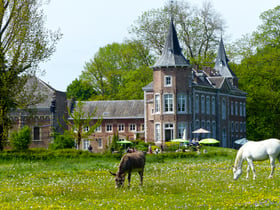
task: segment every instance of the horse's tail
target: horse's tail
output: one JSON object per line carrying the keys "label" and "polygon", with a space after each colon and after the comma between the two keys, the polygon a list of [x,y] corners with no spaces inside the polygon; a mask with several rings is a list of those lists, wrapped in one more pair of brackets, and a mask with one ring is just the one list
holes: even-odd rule
{"label": "horse's tail", "polygon": [[244,148],[244,144],[238,151],[236,157],[234,165],[234,168],[238,168],[236,167],[240,166],[240,161],[242,161],[242,156]]}

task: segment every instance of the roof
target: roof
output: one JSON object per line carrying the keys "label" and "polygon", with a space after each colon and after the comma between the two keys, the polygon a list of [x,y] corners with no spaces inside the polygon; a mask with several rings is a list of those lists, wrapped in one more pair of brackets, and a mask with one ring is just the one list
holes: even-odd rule
{"label": "roof", "polygon": [[226,54],[225,49],[223,42],[223,39],[221,38],[219,45],[217,56],[215,63],[215,65],[214,69],[218,71],[222,77],[229,77],[231,78],[236,77],[235,73],[231,70],[228,64],[229,59],[228,59]]}
{"label": "roof", "polygon": [[91,114],[97,109],[93,119],[98,118],[102,116],[104,120],[105,119],[132,119],[130,118],[137,119],[144,119],[144,100],[115,100],[113,101],[83,101],[83,110],[84,112],[88,112]]}
{"label": "roof", "polygon": [[163,51],[161,56],[154,65],[153,68],[160,67],[168,67],[175,66],[175,67],[179,66],[183,67],[184,66],[190,66],[190,64],[188,60],[186,59],[182,53],[179,43],[176,31],[172,20],[171,19],[170,25],[165,44]]}

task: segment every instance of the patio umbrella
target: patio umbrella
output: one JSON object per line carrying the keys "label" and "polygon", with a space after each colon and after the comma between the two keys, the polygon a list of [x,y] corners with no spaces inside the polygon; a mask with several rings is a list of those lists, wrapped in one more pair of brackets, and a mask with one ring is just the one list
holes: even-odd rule
{"label": "patio umbrella", "polygon": [[207,139],[203,139],[198,142],[201,144],[215,144],[219,143],[219,141],[215,139],[211,138],[205,138]]}
{"label": "patio umbrella", "polygon": [[198,129],[193,131],[192,133],[200,134],[201,133],[209,133],[211,132],[207,130],[202,128],[200,128]]}
{"label": "patio umbrella", "polygon": [[120,144],[125,145],[125,150],[126,148],[127,143],[128,144],[132,144],[132,142],[127,140],[122,140],[124,141],[117,141],[117,144]]}
{"label": "patio umbrella", "polygon": [[242,139],[235,140],[234,143],[236,144],[243,145],[248,142],[248,139],[244,138],[240,138]]}
{"label": "patio umbrella", "polygon": [[172,142],[179,143],[179,150],[180,148],[180,144],[183,143],[189,143],[189,141],[184,139],[174,139],[170,141]]}
{"label": "patio umbrella", "polygon": [[132,142],[127,140],[122,140],[124,141],[117,141],[118,144],[132,144]]}

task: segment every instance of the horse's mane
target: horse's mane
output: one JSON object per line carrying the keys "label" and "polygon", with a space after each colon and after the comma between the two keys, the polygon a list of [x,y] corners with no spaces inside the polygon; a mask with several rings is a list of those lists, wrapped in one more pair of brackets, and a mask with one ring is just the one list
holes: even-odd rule
{"label": "horse's mane", "polygon": [[238,168],[237,167],[240,162],[242,158],[242,155],[244,148],[245,145],[243,145],[238,151],[236,157],[234,165],[234,168]]}

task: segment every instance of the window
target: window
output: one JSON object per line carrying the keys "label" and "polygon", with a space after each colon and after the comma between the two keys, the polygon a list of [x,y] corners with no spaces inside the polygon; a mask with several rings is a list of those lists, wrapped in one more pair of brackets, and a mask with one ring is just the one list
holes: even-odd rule
{"label": "window", "polygon": [[203,94],[201,97],[201,113],[204,114],[205,112],[205,97]]}
{"label": "window", "polygon": [[186,96],[183,94],[179,94],[177,98],[177,111],[180,112],[186,112]]}
{"label": "window", "polygon": [[216,113],[216,105],[215,107],[216,103],[216,99],[213,95],[212,100],[212,107],[211,105],[212,111],[212,115],[215,115]]}
{"label": "window", "polygon": [[169,87],[172,86],[172,77],[170,76],[165,76],[164,79],[164,85],[165,87]]}
{"label": "window", "polygon": [[167,112],[173,112],[173,94],[164,94],[164,111]]}
{"label": "window", "polygon": [[95,130],[95,132],[101,132],[101,126],[102,125],[98,126]]}
{"label": "window", "polygon": [[240,108],[239,106],[240,110],[240,114],[239,112],[240,116],[243,116],[243,103],[240,102]]}
{"label": "window", "polygon": [[85,126],[84,128],[84,132],[88,132],[89,130],[89,126]]}
{"label": "window", "polygon": [[199,95],[196,95],[195,103],[195,107],[196,113],[199,113]]}
{"label": "window", "polygon": [[234,128],[234,121],[232,121],[231,124],[231,130],[233,133],[235,129]]}
{"label": "window", "polygon": [[124,124],[119,124],[118,127],[118,131],[120,132],[124,132]]}
{"label": "window", "polygon": [[185,129],[186,131],[186,123],[178,123],[178,135],[177,133],[178,137],[177,135],[178,138],[183,138],[184,136],[183,137],[184,133],[184,130],[186,133]]}
{"label": "window", "polygon": [[157,142],[161,140],[160,129],[160,124],[155,124],[155,142]]}
{"label": "window", "polygon": [[39,141],[40,139],[40,127],[34,127],[33,130],[33,140],[35,141]]}
{"label": "window", "polygon": [[209,115],[210,113],[210,98],[208,95],[206,98],[206,114]]}
{"label": "window", "polygon": [[143,124],[141,124],[141,131],[144,131],[145,129],[145,125]]}
{"label": "window", "polygon": [[246,105],[247,104],[243,103],[243,115],[245,118],[246,114]]}
{"label": "window", "polygon": [[87,150],[90,144],[90,141],[88,139],[84,139],[83,142],[83,150]]}
{"label": "window", "polygon": [[226,101],[224,97],[222,100],[222,119],[225,120],[226,118]]}
{"label": "window", "polygon": [[107,124],[106,127],[106,131],[108,132],[112,132],[112,125],[111,124]]}
{"label": "window", "polygon": [[155,95],[155,113],[159,113],[160,111],[160,95]]}
{"label": "window", "polygon": [[104,148],[103,147],[102,139],[100,137],[98,140],[97,138],[98,144],[98,148],[100,149]]}
{"label": "window", "polygon": [[130,131],[136,131],[136,124],[130,124],[129,127]]}
{"label": "window", "polygon": [[165,141],[169,141],[173,139],[174,139],[174,130],[173,125],[172,123],[168,123],[164,125],[164,133]]}
{"label": "window", "polygon": [[233,107],[233,101],[231,101],[231,114],[233,117],[234,113],[234,107],[233,109],[234,105]]}
{"label": "window", "polygon": [[238,102],[235,102],[235,114],[237,117],[238,113]]}
{"label": "window", "polygon": [[216,138],[216,122],[214,121],[212,121],[212,137],[215,138]]}

